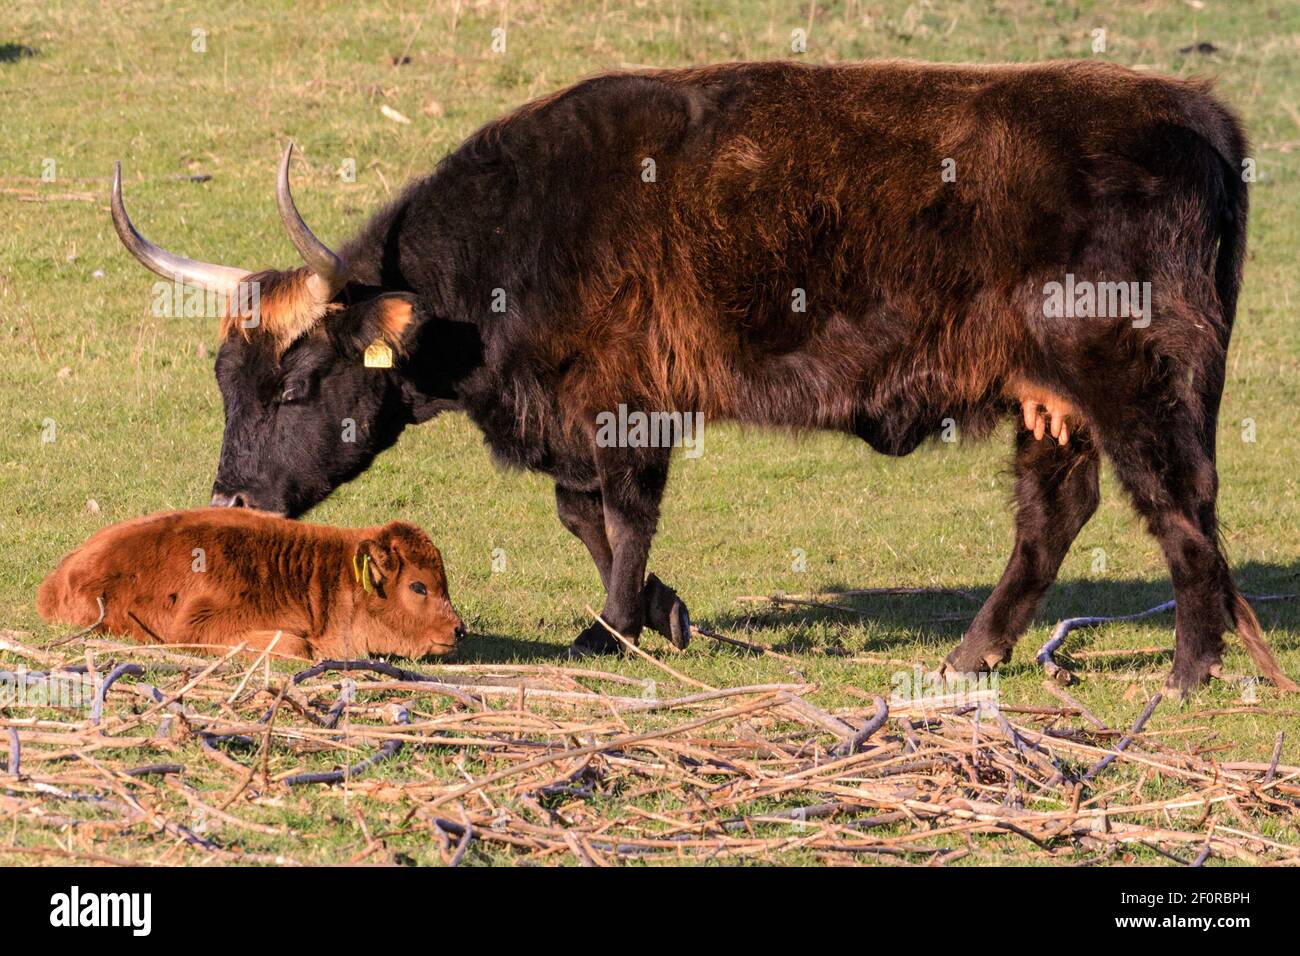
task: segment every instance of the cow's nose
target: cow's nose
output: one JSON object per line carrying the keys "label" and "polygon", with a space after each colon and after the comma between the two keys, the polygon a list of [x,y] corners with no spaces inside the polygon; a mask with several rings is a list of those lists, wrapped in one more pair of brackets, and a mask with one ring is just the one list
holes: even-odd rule
{"label": "cow's nose", "polygon": [[453,631],[454,637],[457,641],[463,640],[466,636],[467,632],[465,625],[462,623],[458,623]]}
{"label": "cow's nose", "polygon": [[214,492],[211,498],[211,506],[216,507],[229,507],[244,508],[250,506],[247,498],[242,492],[236,492],[232,494],[227,494],[220,492]]}

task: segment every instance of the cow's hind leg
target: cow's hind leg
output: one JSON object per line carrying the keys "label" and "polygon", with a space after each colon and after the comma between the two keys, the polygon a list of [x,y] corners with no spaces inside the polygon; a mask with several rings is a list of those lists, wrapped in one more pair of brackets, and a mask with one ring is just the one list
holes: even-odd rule
{"label": "cow's hind leg", "polygon": [[1136,434],[1108,436],[1108,450],[1118,476],[1148,528],[1160,544],[1170,571],[1176,600],[1174,665],[1168,684],[1182,693],[1208,680],[1219,667],[1224,649],[1222,634],[1227,617],[1230,581],[1226,562],[1219,549],[1214,517],[1218,478],[1213,460],[1203,446],[1204,438],[1182,415],[1174,415],[1161,427],[1144,427]]}
{"label": "cow's hind leg", "polygon": [[[1218,538],[1216,507],[1218,483],[1214,454],[1214,409],[1218,406],[1216,390],[1194,402],[1185,400],[1156,419],[1109,430],[1104,443],[1119,479],[1131,496],[1134,506],[1162,548],[1170,572],[1175,596],[1175,649],[1173,667],[1166,684],[1181,696],[1218,675],[1225,645],[1222,635],[1229,622],[1235,624],[1253,660],[1278,686],[1289,690],[1297,688],[1279,669],[1248,605],[1236,589]],[[1197,416],[1188,405],[1203,405],[1204,414]]]}
{"label": "cow's hind leg", "polygon": [[[608,592],[614,557],[607,533],[605,513],[601,491],[579,491],[557,484],[555,489],[558,514],[562,524],[586,546],[597,568],[603,588]],[[652,574],[648,574],[644,584],[645,623],[680,648],[685,648],[689,642],[690,630],[689,612],[674,590]],[[603,636],[590,650],[614,652],[620,649],[616,640],[602,628]]]}
{"label": "cow's hind leg", "polygon": [[[1211,309],[1187,309],[1183,303],[1196,297],[1190,292],[1176,298],[1152,320],[1151,329],[1169,334],[1168,353],[1179,358],[1154,382],[1149,372],[1113,375],[1107,383],[1108,401],[1096,397],[1087,411],[1107,455],[1140,516],[1161,547],[1170,571],[1175,598],[1175,653],[1168,686],[1182,695],[1218,674],[1224,649],[1223,632],[1231,621],[1257,667],[1281,689],[1300,690],[1279,668],[1246,601],[1237,591],[1219,541],[1216,508],[1218,481],[1215,456],[1217,414],[1224,380],[1226,336],[1210,337],[1217,324]],[[1196,329],[1178,338],[1173,332]]]}
{"label": "cow's hind leg", "polygon": [[981,608],[958,647],[949,656],[943,668],[948,673],[973,673],[988,670],[1009,659],[1013,648],[1033,618],[1043,594],[1053,582],[1070,545],[1097,507],[1099,462],[1096,449],[1086,433],[1068,437],[1065,446],[1048,437],[1036,439],[1033,432],[1023,429],[1017,432],[1015,545],[1011,558],[996,588]]}

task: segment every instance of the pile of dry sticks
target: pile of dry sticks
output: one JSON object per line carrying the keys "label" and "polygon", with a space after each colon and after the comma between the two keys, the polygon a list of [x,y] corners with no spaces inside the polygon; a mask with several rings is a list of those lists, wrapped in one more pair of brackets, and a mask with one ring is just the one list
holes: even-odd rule
{"label": "pile of dry sticks", "polygon": [[92,691],[89,707],[30,711],[0,706],[0,861],[291,864],[322,861],[285,819],[287,809],[328,798],[359,835],[337,862],[403,863],[397,845],[423,845],[447,864],[476,861],[612,865],[632,861],[758,861],[848,863],[878,858],[931,866],[998,854],[1071,864],[1159,859],[1194,866],[1212,859],[1257,863],[1300,863],[1300,768],[1282,763],[1282,734],[1269,760],[1221,763],[1144,729],[1161,698],[1138,701],[1131,725],[1111,728],[1054,682],[1044,682],[1062,705],[1052,708],[939,699],[900,703],[862,695],[860,706],[825,710],[808,699],[820,688],[804,681],[714,688],[637,649],[661,675],[651,682],[589,667],[503,664],[441,665],[417,671],[379,661],[325,661],[293,674],[233,650],[218,658],[93,638],[73,649],[35,647],[12,631],[0,632],[0,670],[29,684],[79,680]]}

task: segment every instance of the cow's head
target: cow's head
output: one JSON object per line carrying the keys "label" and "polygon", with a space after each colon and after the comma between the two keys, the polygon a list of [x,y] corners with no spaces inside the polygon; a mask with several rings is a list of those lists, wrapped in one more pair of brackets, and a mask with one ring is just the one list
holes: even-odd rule
{"label": "cow's head", "polygon": [[121,241],[143,264],[181,289],[205,289],[220,305],[222,339],[215,366],[226,415],[223,442],[212,495],[213,505],[246,506],[296,517],[365,469],[379,452],[392,445],[406,424],[426,419],[450,403],[450,393],[406,374],[407,357],[420,338],[423,315],[417,297],[407,292],[392,292],[355,280],[346,262],[314,236],[297,211],[288,184],[292,145],[283,153],[276,193],[281,218],[306,265],[292,270],[258,272],[201,262],[170,253],[144,239],[130,222],[122,202],[120,168],[114,171],[112,217]]}
{"label": "cow's head", "polygon": [[451,654],[466,631],[450,601],[446,576],[440,552],[420,528],[395,520],[358,544],[353,561],[360,592],[351,629],[352,634],[365,642],[364,653],[371,655],[389,654],[414,658]]}

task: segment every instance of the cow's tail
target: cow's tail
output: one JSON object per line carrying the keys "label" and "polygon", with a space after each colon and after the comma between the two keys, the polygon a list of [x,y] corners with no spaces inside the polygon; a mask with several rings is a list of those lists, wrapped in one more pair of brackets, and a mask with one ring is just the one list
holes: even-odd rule
{"label": "cow's tail", "polygon": [[1230,594],[1229,615],[1248,654],[1260,671],[1280,689],[1290,692],[1300,692],[1300,687],[1282,671],[1262,633],[1257,617],[1243,595],[1229,584]]}
{"label": "cow's tail", "polygon": [[[1214,266],[1214,285],[1220,308],[1222,353],[1224,358],[1234,322],[1246,255],[1248,211],[1248,166],[1246,138],[1240,123],[1230,110],[1203,88],[1184,102],[1196,131],[1210,146],[1217,158],[1207,184],[1210,226],[1217,244]],[[1257,617],[1244,596],[1236,588],[1225,559],[1221,570],[1224,589],[1225,612],[1255,666],[1280,689],[1297,693],[1300,687],[1281,670],[1265,638]],[[1206,435],[1213,436],[1216,430],[1213,421],[1207,422]],[[1217,394],[1208,407],[1217,411]]]}
{"label": "cow's tail", "polygon": [[1229,107],[1214,95],[1208,82],[1193,81],[1183,87],[1179,100],[1183,123],[1209,147],[1200,171],[1204,188],[1207,240],[1218,243],[1214,267],[1214,285],[1220,305],[1224,330],[1230,330],[1235,316],[1246,253],[1246,237],[1249,203],[1247,182],[1251,177],[1246,134],[1240,121]]}
{"label": "cow's tail", "polygon": [[1243,165],[1246,161],[1244,135],[1234,117],[1224,111],[1221,141],[1214,144],[1223,162],[1223,195],[1218,212],[1218,247],[1215,268],[1215,287],[1220,304],[1225,328],[1230,330],[1234,322],[1246,255],[1249,202],[1248,191]]}
{"label": "cow's tail", "polygon": [[1203,240],[1218,245],[1214,263],[1214,286],[1220,306],[1224,331],[1230,331],[1235,316],[1246,253],[1246,237],[1249,203],[1247,183],[1251,166],[1246,137],[1242,124],[1230,108],[1215,96],[1208,82],[1192,81],[1182,86],[1178,95],[1179,122],[1208,148],[1192,150],[1182,155],[1185,160],[1196,165],[1195,179],[1203,202]]}
{"label": "cow's tail", "polygon": [[[1218,212],[1218,247],[1215,266],[1215,286],[1221,309],[1225,347],[1233,325],[1245,260],[1248,205],[1248,192],[1243,165],[1245,161],[1245,140],[1239,124],[1226,109],[1221,109],[1221,120],[1211,141],[1223,164],[1223,190]],[[1258,618],[1244,596],[1237,589],[1225,567],[1226,609],[1228,617],[1255,666],[1281,690],[1300,693],[1300,686],[1282,671],[1263,634]]]}

